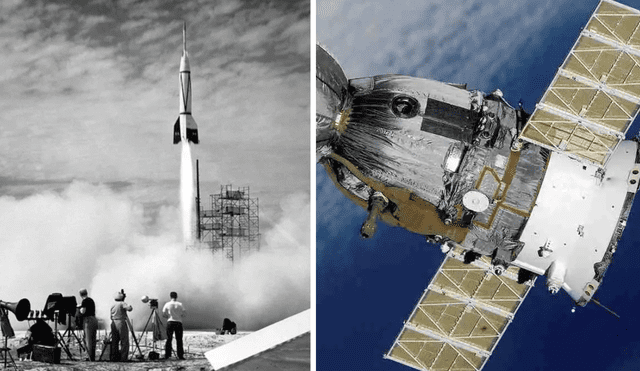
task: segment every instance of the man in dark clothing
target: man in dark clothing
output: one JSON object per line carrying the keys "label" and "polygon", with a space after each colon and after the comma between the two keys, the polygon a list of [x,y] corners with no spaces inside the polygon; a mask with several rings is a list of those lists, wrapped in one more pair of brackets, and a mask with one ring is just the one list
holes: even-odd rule
{"label": "man in dark clothing", "polygon": [[86,289],[81,289],[79,293],[82,299],[82,302],[80,306],[80,314],[82,315],[82,319],[84,334],[86,348],[88,353],[88,357],[90,361],[95,361],[96,337],[98,326],[98,322],[95,316],[95,302],[89,297]]}
{"label": "man in dark clothing", "polygon": [[33,349],[33,345],[39,345],[54,346],[56,341],[54,333],[50,326],[42,319],[39,318],[28,330],[25,336],[25,339],[21,340],[18,346],[17,351],[19,358],[29,358]]}
{"label": "man in dark clothing", "polygon": [[224,318],[223,322],[223,326],[220,332],[221,335],[228,334],[236,334],[237,332],[237,327],[236,323],[227,318]]}

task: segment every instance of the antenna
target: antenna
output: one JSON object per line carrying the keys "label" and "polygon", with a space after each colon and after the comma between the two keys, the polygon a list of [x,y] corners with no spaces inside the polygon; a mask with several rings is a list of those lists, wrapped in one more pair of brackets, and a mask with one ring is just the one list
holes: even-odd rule
{"label": "antenna", "polygon": [[614,316],[620,319],[620,316],[616,313],[599,302],[597,299],[593,298],[592,297],[591,302],[592,302],[604,309],[609,313]]}

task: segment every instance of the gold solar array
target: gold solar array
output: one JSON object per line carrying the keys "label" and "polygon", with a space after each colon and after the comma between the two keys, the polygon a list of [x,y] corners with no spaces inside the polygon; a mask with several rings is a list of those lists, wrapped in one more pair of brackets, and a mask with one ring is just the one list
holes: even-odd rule
{"label": "gold solar array", "polygon": [[518,268],[511,267],[499,277],[493,274],[489,257],[482,257],[469,264],[463,264],[463,252],[460,248],[450,251],[417,305],[385,358],[390,359],[419,370],[476,371],[481,369],[490,355],[530,289],[532,282],[521,284],[517,283]]}
{"label": "gold solar array", "polygon": [[550,85],[521,134],[520,138],[542,146],[603,167],[637,115],[640,101],[640,11],[616,2],[602,0]]}

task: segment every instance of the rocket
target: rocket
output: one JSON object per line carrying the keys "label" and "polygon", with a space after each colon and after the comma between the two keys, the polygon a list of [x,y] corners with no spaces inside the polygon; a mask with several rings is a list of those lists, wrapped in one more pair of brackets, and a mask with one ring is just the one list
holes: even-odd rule
{"label": "rocket", "polygon": [[177,144],[182,141],[187,141],[195,144],[199,144],[197,125],[191,114],[191,105],[192,101],[190,67],[186,45],[186,21],[183,25],[183,53],[181,58],[179,74],[179,116],[174,125],[174,136],[173,143]]}

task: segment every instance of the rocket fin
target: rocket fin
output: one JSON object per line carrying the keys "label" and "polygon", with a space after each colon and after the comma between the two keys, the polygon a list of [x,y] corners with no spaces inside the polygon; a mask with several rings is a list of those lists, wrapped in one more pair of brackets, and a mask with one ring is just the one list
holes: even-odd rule
{"label": "rocket fin", "polygon": [[173,144],[177,144],[181,141],[180,128],[180,118],[179,116],[174,125],[174,129]]}
{"label": "rocket fin", "polygon": [[199,144],[198,131],[198,129],[195,121],[191,115],[187,115],[187,123],[186,134],[187,140],[195,144]]}

